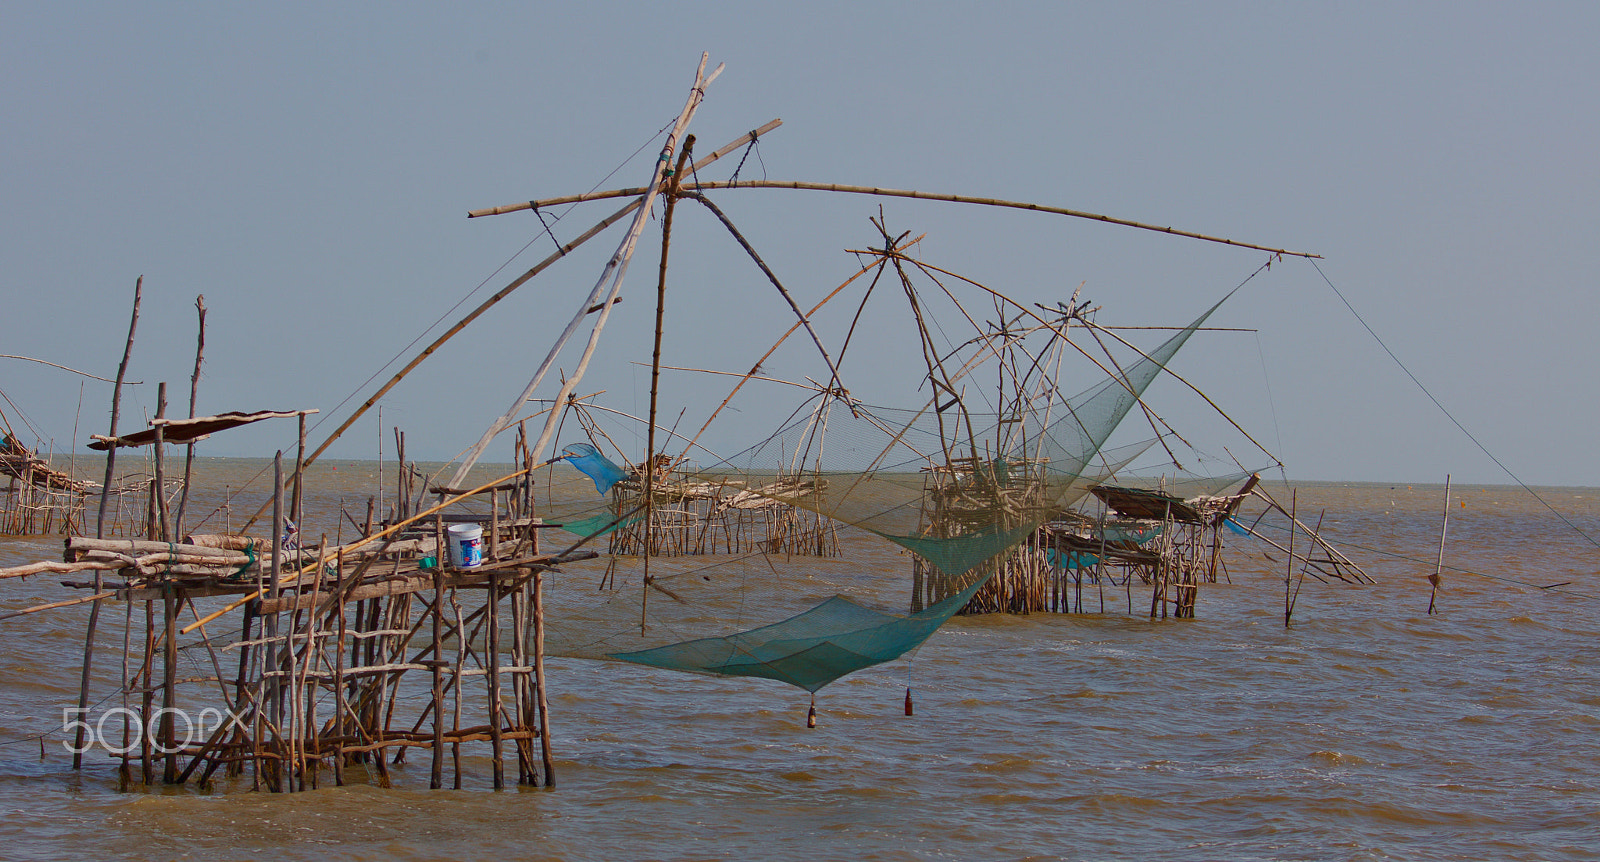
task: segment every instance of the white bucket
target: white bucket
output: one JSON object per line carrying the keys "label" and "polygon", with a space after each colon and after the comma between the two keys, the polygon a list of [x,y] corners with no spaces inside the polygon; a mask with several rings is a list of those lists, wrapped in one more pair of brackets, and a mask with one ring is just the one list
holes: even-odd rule
{"label": "white bucket", "polygon": [[482,526],[470,524],[456,524],[448,527],[448,561],[450,566],[456,568],[468,568],[480,566],[483,561]]}

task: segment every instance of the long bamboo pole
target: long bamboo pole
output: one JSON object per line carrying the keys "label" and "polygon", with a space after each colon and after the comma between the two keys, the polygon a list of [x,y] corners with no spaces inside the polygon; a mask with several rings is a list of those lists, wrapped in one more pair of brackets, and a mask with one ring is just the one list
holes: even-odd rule
{"label": "long bamboo pole", "polygon": [[[1321,260],[1321,255],[1232,240],[1191,231],[1078,210],[1019,201],[944,193],[936,193],[853,185],[793,181],[740,180],[736,181],[701,182],[686,187],[687,193],[723,189],[776,189],[821,191],[928,200],[1027,210],[1095,221],[1287,256]],[[475,211],[470,216],[494,215],[506,212],[585,201],[631,197],[644,193],[644,188],[627,188],[537,200],[526,204]]]}
{"label": "long bamboo pole", "polygon": [[662,346],[666,295],[666,283],[670,246],[672,221],[684,166],[691,152],[695,139],[693,135],[687,135],[680,153],[674,174],[671,178],[663,215],[661,252],[660,256],[647,425],[647,447],[643,473],[644,516],[643,521],[643,569],[641,589],[640,635],[644,636],[647,623],[649,588],[653,581],[650,571],[652,528],[654,513],[654,486],[656,475],[655,447]]}
{"label": "long bamboo pole", "polygon": [[[117,381],[104,378],[62,365],[44,360],[20,355],[0,354],[0,359],[12,359],[40,363],[99,381],[114,383]],[[128,385],[138,385],[139,381],[124,381]]]}

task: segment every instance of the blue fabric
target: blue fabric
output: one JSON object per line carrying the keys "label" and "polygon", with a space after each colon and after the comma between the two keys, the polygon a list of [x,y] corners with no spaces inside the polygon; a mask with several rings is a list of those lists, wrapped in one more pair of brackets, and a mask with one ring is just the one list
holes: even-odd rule
{"label": "blue fabric", "polygon": [[607,459],[593,446],[585,443],[576,443],[568,446],[563,450],[568,461],[576,468],[587,475],[593,480],[599,494],[604,495],[627,474],[619,467]]}
{"label": "blue fabric", "polygon": [[1078,551],[1069,551],[1059,554],[1055,549],[1047,548],[1046,553],[1049,564],[1053,569],[1074,569],[1092,567],[1099,562],[1099,556]]}

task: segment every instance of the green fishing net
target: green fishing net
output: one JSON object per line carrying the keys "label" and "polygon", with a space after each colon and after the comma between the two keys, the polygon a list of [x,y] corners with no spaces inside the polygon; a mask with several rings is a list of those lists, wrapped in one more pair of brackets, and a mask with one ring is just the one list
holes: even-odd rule
{"label": "green fishing net", "polygon": [[[657,557],[618,551],[623,536],[637,533],[645,511],[637,473],[619,482],[608,497],[596,497],[590,478],[563,464],[537,475],[541,515],[577,538],[610,543],[608,556],[566,566],[551,580],[546,647],[551,654],[617,660],[688,672],[776,679],[813,692],[846,674],[901,657],[921,644],[993,576],[995,561],[1080,500],[1095,485],[1129,464],[1149,443],[1108,449],[1108,439],[1173,356],[1214,311],[1215,306],[1136,362],[1112,370],[1101,383],[1068,399],[1050,392],[989,415],[932,400],[921,410],[871,407],[824,394],[760,443],[716,464],[676,470],[655,487],[651,510],[682,518],[652,516],[648,542],[680,542],[688,553]],[[786,526],[789,517],[796,529],[832,528],[839,538],[835,553],[795,553],[796,546],[779,541]],[[753,525],[765,528],[762,541],[734,540],[734,534]],[[912,569],[940,582],[932,590],[910,586]],[[934,596],[925,609],[918,595]]]}

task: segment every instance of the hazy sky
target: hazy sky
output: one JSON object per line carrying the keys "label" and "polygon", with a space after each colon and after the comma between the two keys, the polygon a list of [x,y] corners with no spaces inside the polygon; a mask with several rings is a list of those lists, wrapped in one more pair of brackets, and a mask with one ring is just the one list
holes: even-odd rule
{"label": "hazy sky", "polygon": [[[154,411],[155,381],[169,380],[176,413],[186,411],[197,293],[206,295],[209,331],[199,411],[317,408],[338,421],[375,387],[364,382],[477,287],[482,298],[553,249],[532,213],[466,220],[467,209],[644,182],[659,143],[644,146],[681,108],[702,50],[727,65],[692,127],[703,153],[777,116],[785,121],[746,161],[742,176],[872,185],[1036,201],[1325,255],[1319,266],[1287,259],[1251,281],[1211,322],[1256,333],[1202,333],[1174,364],[1286,461],[1291,479],[1511,482],[1407,377],[1325,283],[1322,273],[1465,429],[1528,483],[1600,485],[1593,445],[1600,294],[1586,257],[1600,228],[1600,6],[1593,4],[834,4],[177,4],[0,3],[0,254],[6,352],[114,376],[136,277],[146,280],[126,423]],[[892,230],[926,234],[919,256],[1028,302],[1056,303],[1082,284],[1106,325],[1183,325],[1262,265],[1266,255],[1056,216],[809,192],[735,190],[714,197],[807,307],[854,272],[880,204]],[[515,396],[620,239],[616,228],[528,285],[435,356],[384,403],[383,424],[404,427],[413,453],[446,458],[468,445]],[[716,222],[696,206],[675,222],[665,363],[744,371],[789,321],[786,309]],[[600,359],[582,388],[619,410],[644,412],[653,305],[660,221],[647,229]],[[0,359],[0,390],[57,451],[105,430],[111,387],[38,364]],[[882,303],[883,322],[853,347],[846,383],[872,402],[921,403],[914,379],[893,374],[921,356]],[[1153,404],[1202,450],[1260,461],[1178,388],[1155,390]],[[728,381],[671,374],[664,413],[696,426]],[[218,436],[203,453],[261,455],[293,442],[292,422]],[[617,207],[599,202],[570,210],[553,228],[564,243]],[[381,429],[372,415],[334,453],[372,458]],[[754,432],[773,417],[755,395],[730,427]],[[813,374],[799,349],[767,370]],[[724,180],[740,159],[735,153],[704,176]]]}

